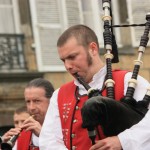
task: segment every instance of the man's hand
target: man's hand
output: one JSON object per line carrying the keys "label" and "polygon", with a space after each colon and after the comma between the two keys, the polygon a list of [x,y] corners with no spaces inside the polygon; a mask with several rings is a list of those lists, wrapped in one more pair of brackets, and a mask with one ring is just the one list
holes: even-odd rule
{"label": "man's hand", "polygon": [[17,135],[21,132],[21,128],[13,128],[11,129],[5,133],[2,137],[2,141],[5,142],[7,142],[12,136]]}
{"label": "man's hand", "polygon": [[39,122],[34,119],[33,117],[30,117],[24,121],[22,126],[20,127],[26,130],[27,131],[31,131],[37,136],[39,136],[41,130],[41,126]]}
{"label": "man's hand", "polygon": [[90,150],[122,150],[122,147],[118,137],[116,136],[112,136],[114,137],[109,137],[102,140],[96,141],[96,144],[91,147]]}

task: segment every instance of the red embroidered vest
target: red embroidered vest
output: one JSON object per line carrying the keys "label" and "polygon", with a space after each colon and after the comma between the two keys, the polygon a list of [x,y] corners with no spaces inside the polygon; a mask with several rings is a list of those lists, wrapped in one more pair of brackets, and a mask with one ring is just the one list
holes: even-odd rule
{"label": "red embroidered vest", "polygon": [[18,139],[17,140],[17,150],[39,150],[39,148],[31,145],[31,139],[32,133],[29,131],[25,131],[23,130],[20,135]]}
{"label": "red embroidered vest", "polygon": [[[62,127],[63,136],[64,142],[66,146],[69,150],[87,150],[92,146],[91,143],[91,142],[88,136],[87,130],[81,127],[82,123],[81,113],[81,109],[84,103],[87,99],[88,98],[87,95],[85,95],[78,97],[75,95],[77,88],[74,84],[74,82],[72,81],[62,86],[59,91],[58,98],[58,104],[61,121]],[[115,82],[115,98],[116,100],[120,100],[123,96],[124,90],[124,75],[128,72],[124,71],[114,71],[113,74],[113,78]],[[100,135],[100,139],[102,139],[105,137],[101,129],[99,131]],[[104,90],[102,94],[104,96],[106,96],[106,90]]]}

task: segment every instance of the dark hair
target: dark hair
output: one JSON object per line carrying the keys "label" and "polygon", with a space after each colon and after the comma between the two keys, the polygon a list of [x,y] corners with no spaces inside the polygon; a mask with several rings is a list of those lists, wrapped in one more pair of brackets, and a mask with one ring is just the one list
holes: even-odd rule
{"label": "dark hair", "polygon": [[85,47],[87,47],[91,42],[95,42],[97,45],[99,49],[98,39],[94,31],[88,27],[84,25],[78,24],[80,25],[76,25],[72,26],[63,32],[62,34],[59,38],[57,42],[57,47],[60,47],[64,45],[67,41],[69,39],[72,37],[75,37],[78,42],[78,44],[83,45]]}
{"label": "dark hair", "polygon": [[35,87],[40,87],[44,89],[45,91],[45,95],[47,98],[51,98],[52,95],[54,91],[54,87],[53,86],[48,80],[41,78],[37,78],[32,80],[27,84],[26,88]]}
{"label": "dark hair", "polygon": [[17,108],[14,113],[19,114],[24,113],[22,112],[29,113],[27,111],[27,107],[26,106],[22,106],[22,107]]}

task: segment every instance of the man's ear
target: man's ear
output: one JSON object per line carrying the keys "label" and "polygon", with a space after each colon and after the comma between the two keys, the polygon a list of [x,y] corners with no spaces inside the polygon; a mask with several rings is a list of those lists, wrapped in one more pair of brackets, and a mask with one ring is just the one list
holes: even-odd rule
{"label": "man's ear", "polygon": [[94,42],[91,42],[89,45],[90,50],[89,50],[92,55],[94,55],[98,53],[99,53],[98,45]]}

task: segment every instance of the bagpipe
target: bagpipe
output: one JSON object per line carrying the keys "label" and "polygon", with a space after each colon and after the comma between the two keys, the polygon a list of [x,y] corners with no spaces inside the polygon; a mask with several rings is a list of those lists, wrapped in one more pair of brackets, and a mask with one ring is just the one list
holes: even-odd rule
{"label": "bagpipe", "polygon": [[112,76],[112,67],[111,65],[113,61],[118,62],[118,57],[117,45],[115,41],[115,36],[113,35],[112,28],[115,27],[138,26],[134,24],[132,25],[111,25],[112,18],[111,15],[111,5],[110,0],[102,0],[103,7],[104,13],[103,19],[104,23],[104,31],[103,33],[105,49],[106,49],[106,54],[104,55],[106,60],[107,72],[105,84],[107,93],[107,96],[105,97],[101,95],[99,90],[93,89],[77,74],[76,75],[77,80],[83,85],[88,92],[89,99],[85,102],[81,111],[82,118],[83,124],[82,122],[82,127],[88,130],[89,137],[94,145],[97,132],[96,130],[99,125],[102,127],[103,131],[106,136],[114,136],[127,129],[139,122],[144,117],[147,112],[150,101],[150,88],[148,88],[143,100],[137,102],[133,97],[137,83],[137,77],[139,72],[140,66],[142,63],[141,59],[147,45],[149,39],[150,23],[150,13],[146,15],[146,23],[142,26],[145,26],[144,33],[141,37],[140,44],[138,51],[138,58],[135,63],[131,79],[128,82],[127,92],[123,98],[119,101],[115,100],[114,88],[115,82]]}

